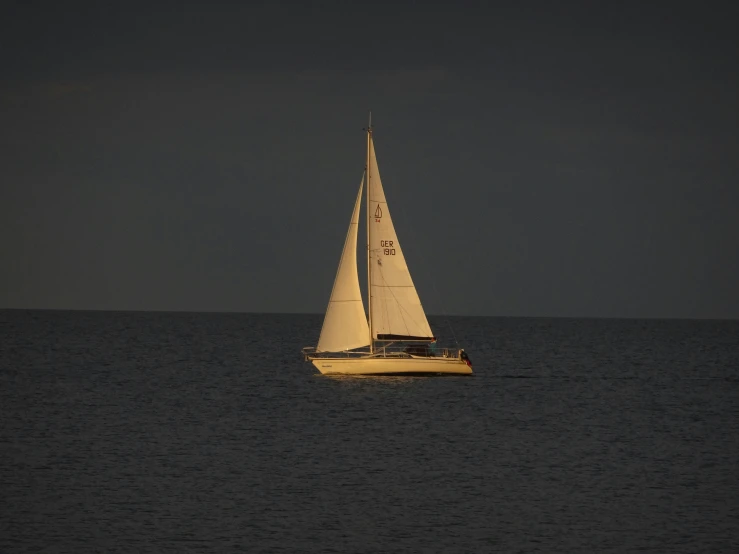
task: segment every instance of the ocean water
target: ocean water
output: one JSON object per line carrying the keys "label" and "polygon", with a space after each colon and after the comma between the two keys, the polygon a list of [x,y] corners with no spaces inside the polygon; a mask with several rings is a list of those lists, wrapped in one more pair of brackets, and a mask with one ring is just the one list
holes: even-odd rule
{"label": "ocean water", "polygon": [[715,321],[488,318],[429,318],[438,336],[450,338],[449,325],[473,361],[473,377],[326,377],[300,358],[300,347],[315,344],[323,317],[308,315],[28,311],[0,311],[0,552],[671,552],[739,552],[739,321]]}

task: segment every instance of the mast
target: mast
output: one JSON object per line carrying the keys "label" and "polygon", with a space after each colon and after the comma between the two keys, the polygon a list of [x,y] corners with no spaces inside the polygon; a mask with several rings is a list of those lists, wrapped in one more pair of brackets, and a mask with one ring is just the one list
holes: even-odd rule
{"label": "mast", "polygon": [[367,183],[366,190],[367,199],[366,206],[367,228],[366,236],[367,244],[367,275],[368,309],[368,317],[369,339],[370,353],[374,353],[372,322],[372,288],[371,277],[370,254],[370,196],[371,170],[370,153],[372,136],[371,115],[371,110],[369,113],[369,123],[367,131],[367,147],[366,170]]}

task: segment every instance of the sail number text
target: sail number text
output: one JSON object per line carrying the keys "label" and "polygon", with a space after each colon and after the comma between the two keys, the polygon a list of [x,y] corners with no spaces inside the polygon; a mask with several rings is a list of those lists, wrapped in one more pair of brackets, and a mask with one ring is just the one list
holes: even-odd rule
{"label": "sail number text", "polygon": [[380,242],[383,249],[384,256],[385,255],[394,255],[396,254],[395,249],[393,246],[394,241],[390,240],[381,240]]}

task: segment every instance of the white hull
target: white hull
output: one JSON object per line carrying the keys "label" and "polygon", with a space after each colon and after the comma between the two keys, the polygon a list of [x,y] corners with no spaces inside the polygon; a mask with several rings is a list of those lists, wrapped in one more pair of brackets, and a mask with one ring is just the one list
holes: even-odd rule
{"label": "white hull", "polygon": [[449,374],[468,375],[472,374],[472,368],[459,358],[443,358],[439,357],[427,358],[418,357],[408,358],[380,357],[348,358],[311,358],[313,365],[323,374],[357,375],[422,374]]}

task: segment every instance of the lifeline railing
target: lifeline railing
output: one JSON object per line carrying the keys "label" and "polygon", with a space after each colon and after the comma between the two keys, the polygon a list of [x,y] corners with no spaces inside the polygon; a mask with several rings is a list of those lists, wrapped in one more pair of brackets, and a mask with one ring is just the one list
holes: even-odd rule
{"label": "lifeline railing", "polygon": [[317,352],[315,347],[303,347],[302,352],[306,361],[309,361],[316,358],[334,358],[345,357],[349,358],[368,357],[376,357],[385,358],[390,357],[397,358],[430,357],[461,359],[463,349],[456,348],[434,347],[425,344],[417,345],[390,344],[386,345],[376,345],[373,353],[370,353],[369,348],[361,349],[347,350],[339,352]]}

